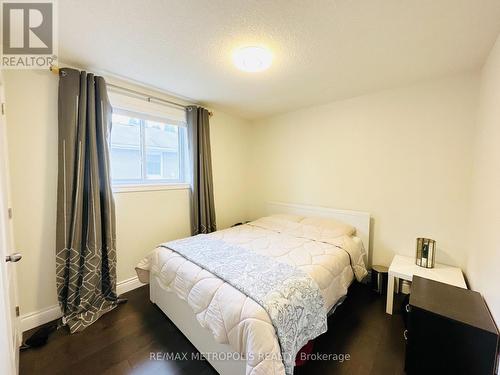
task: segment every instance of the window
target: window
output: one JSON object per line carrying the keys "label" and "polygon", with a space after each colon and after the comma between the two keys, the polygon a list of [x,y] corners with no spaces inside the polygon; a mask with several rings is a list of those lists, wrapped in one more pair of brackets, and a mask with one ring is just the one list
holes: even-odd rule
{"label": "window", "polygon": [[150,185],[173,184],[186,183],[187,137],[187,130],[185,125],[176,122],[124,110],[114,109],[112,120],[111,145],[111,172],[113,185]]}

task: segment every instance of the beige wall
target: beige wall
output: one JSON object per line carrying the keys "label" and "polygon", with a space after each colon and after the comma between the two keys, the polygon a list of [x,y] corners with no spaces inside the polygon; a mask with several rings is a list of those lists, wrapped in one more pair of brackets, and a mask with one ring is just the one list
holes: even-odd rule
{"label": "beige wall", "polygon": [[253,138],[253,159],[255,198],[253,217],[261,215],[264,202],[274,200],[371,212],[373,219],[373,264],[388,265],[395,253],[413,256],[416,236],[427,236],[437,240],[439,261],[464,266],[467,246],[464,240],[468,205],[472,155],[471,140],[473,136],[477,105],[479,74],[469,74],[462,76],[364,96],[276,116],[256,123]]}
{"label": "beige wall", "polygon": [[466,273],[472,288],[481,292],[486,300],[497,324],[500,324],[500,212],[500,37],[499,37],[482,71],[479,111],[476,134],[474,167],[472,195],[472,212],[470,218],[471,232],[469,246],[470,250],[466,267]]}
{"label": "beige wall", "polygon": [[15,248],[24,256],[17,266],[19,302],[22,315],[57,303],[55,287],[55,236],[56,214],[57,154],[57,79],[46,72],[35,72],[5,71],[6,108],[8,145],[10,168],[11,194],[13,210],[14,242]]}
{"label": "beige wall", "polygon": [[[15,247],[24,254],[18,269],[21,314],[24,315],[57,304],[55,280],[55,234],[56,212],[57,156],[57,78],[46,71],[5,71],[7,109],[7,119],[12,198],[14,210],[14,225]],[[116,193],[118,282],[134,276],[134,265],[158,243],[189,235],[189,192],[185,190]],[[247,187],[245,169],[247,155],[249,123],[215,110],[215,115],[211,120],[211,133],[217,221],[220,228],[226,227],[238,221],[246,219],[246,191]]]}
{"label": "beige wall", "polygon": [[248,122],[239,120],[222,112],[217,111],[210,121],[212,158],[214,174],[214,191],[217,216],[217,228],[225,228],[242,221],[248,220],[248,209],[250,205],[249,196],[251,179],[247,169],[250,161],[250,136],[252,129]]}

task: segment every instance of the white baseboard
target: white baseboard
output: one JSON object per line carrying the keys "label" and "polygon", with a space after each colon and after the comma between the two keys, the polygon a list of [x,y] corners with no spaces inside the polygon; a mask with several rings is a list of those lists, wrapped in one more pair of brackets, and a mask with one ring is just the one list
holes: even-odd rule
{"label": "white baseboard", "polygon": [[61,311],[59,305],[55,305],[46,308],[23,315],[21,315],[21,327],[22,333],[26,331],[44,324],[61,317]]}
{"label": "white baseboard", "polygon": [[120,295],[140,287],[146,284],[144,284],[140,282],[137,276],[135,276],[128,279],[126,279],[117,283],[117,294]]}
{"label": "white baseboard", "polygon": [[[31,329],[42,325],[49,322],[57,319],[62,316],[61,311],[59,305],[54,305],[49,307],[32,312],[21,316],[21,330],[24,332]],[[117,294],[120,295],[127,292],[135,289],[144,285],[139,281],[137,275],[128,279],[121,281],[117,283]]]}

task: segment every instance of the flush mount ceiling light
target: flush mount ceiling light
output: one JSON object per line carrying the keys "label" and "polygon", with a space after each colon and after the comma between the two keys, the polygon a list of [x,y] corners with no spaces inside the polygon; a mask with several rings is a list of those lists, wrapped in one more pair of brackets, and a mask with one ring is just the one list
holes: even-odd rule
{"label": "flush mount ceiling light", "polygon": [[249,46],[240,48],[234,51],[233,56],[233,61],[236,67],[241,70],[247,72],[258,72],[263,71],[267,69],[271,66],[272,62],[272,53],[267,49],[263,47],[253,46]]}

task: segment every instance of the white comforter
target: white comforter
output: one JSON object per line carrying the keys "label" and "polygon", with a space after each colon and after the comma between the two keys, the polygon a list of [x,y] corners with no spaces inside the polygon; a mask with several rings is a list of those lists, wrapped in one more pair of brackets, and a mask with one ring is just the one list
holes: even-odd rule
{"label": "white comforter", "polygon": [[[275,330],[266,311],[257,303],[232,286],[173,251],[160,246],[136,266],[141,282],[149,282],[149,277],[155,277],[163,289],[175,292],[178,297],[186,301],[193,310],[200,324],[211,331],[216,341],[230,345],[234,351],[247,357],[246,375],[269,374],[284,374],[285,370],[281,359],[280,349]],[[344,235],[340,236],[328,229],[312,225],[306,225],[277,217],[266,217],[250,223],[210,234],[214,237],[295,266],[307,272],[319,285],[328,310],[332,308],[339,299],[346,294],[354,274],[360,281],[367,273],[363,262],[364,252],[361,242],[358,238]]]}

